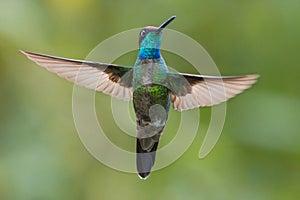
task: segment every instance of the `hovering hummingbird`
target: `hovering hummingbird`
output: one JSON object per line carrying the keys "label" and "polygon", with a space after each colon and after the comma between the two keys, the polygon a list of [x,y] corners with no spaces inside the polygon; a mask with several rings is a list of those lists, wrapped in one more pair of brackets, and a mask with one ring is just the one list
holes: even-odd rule
{"label": "hovering hummingbird", "polygon": [[258,75],[228,76],[210,76],[170,72],[169,71],[160,51],[163,29],[176,17],[174,15],[158,27],[148,26],[142,29],[139,34],[139,52],[137,60],[133,67],[123,66],[103,63],[69,59],[22,51],[30,60],[43,67],[74,83],[97,91],[101,91],[114,97],[125,100],[133,99],[134,110],[136,115],[136,128],[137,132],[136,149],[136,167],[140,178],[145,179],[149,176],[154,163],[160,137],[167,121],[170,104],[172,103],[175,110],[182,111],[195,108],[214,105],[224,102],[242,92],[256,82]]}

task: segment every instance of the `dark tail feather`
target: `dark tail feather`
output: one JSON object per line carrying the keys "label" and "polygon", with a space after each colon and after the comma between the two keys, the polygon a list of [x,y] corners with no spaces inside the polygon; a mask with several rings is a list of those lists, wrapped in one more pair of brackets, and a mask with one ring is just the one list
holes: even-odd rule
{"label": "dark tail feather", "polygon": [[145,142],[144,140],[153,140],[152,138],[137,138],[136,153],[137,151],[136,158],[136,163],[137,169],[139,176],[141,179],[145,179],[149,177],[150,173],[155,161],[157,146],[158,148],[158,140],[154,142],[154,143],[151,149],[147,151],[148,150],[144,150],[141,145],[141,142]]}

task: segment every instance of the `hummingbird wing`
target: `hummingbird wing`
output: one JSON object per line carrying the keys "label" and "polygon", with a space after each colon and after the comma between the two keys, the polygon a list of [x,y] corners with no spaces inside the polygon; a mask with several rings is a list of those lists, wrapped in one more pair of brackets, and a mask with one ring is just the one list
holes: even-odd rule
{"label": "hummingbird wing", "polygon": [[78,60],[69,59],[34,53],[25,51],[20,51],[25,55],[31,60],[37,64],[58,75],[78,85],[86,87],[97,91],[101,91],[106,94],[125,100],[131,99],[132,95],[132,68],[130,67],[121,66],[110,64],[94,62]]}
{"label": "hummingbird wing", "polygon": [[198,75],[179,73],[169,73],[168,80],[168,85],[171,92],[171,98],[175,110],[182,111],[199,107],[210,106],[218,104],[224,102],[247,89],[251,87],[256,81],[259,75],[230,76],[208,76]]}

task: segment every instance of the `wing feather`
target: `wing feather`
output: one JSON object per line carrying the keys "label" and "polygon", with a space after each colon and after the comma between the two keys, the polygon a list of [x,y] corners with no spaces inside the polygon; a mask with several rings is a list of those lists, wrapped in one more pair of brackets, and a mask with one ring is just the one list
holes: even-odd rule
{"label": "wing feather", "polygon": [[[170,88],[171,92],[171,98],[175,110],[182,111],[199,107],[210,106],[218,104],[224,102],[240,93],[249,88],[256,82],[259,75],[232,76],[224,76],[220,77],[216,76],[206,76],[187,74],[179,73],[177,74],[171,73],[169,81],[176,81],[182,83],[181,86],[186,88],[176,88],[172,91],[173,88]],[[170,86],[175,85],[173,84],[169,84]],[[187,91],[185,92],[179,92],[181,91]],[[186,82],[183,81],[185,78]]]}
{"label": "wing feather", "polygon": [[51,56],[24,51],[20,51],[25,55],[31,60],[37,64],[45,68],[50,71],[55,73],[59,76],[68,80],[78,85],[86,87],[97,91],[101,91],[104,93],[121,99],[128,100],[132,98],[132,87],[131,83],[132,79],[132,68],[130,67],[121,66],[109,64],[77,60],[69,59]]}

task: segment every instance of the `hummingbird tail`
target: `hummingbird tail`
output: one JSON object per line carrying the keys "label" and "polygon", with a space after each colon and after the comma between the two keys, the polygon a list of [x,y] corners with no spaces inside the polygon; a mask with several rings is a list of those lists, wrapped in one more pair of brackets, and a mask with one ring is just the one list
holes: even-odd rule
{"label": "hummingbird tail", "polygon": [[[157,146],[158,148],[158,140],[153,140],[152,136],[148,138],[137,138],[136,153],[136,163],[138,174],[140,178],[145,180],[146,179],[149,177],[150,173],[155,161]],[[151,148],[149,149],[143,149],[143,144],[145,143],[152,143]]]}

